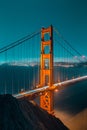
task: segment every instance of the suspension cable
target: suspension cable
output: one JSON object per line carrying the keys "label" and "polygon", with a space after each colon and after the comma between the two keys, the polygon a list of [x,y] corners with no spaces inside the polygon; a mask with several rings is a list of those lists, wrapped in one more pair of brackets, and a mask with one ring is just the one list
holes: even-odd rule
{"label": "suspension cable", "polygon": [[[53,28],[56,33],[68,46],[73,50],[75,51],[73,52],[75,52],[80,56],[82,57],[82,54],[73,47],[63,36],[54,26]],[[87,61],[87,58],[86,59]],[[82,61],[81,60],[81,62],[82,62]]]}
{"label": "suspension cable", "polygon": [[41,31],[36,31],[38,32],[35,32],[22,38],[19,40],[17,40],[17,41],[10,44],[0,49],[0,53],[4,52],[19,45],[26,41],[27,41],[32,38],[38,35],[38,33],[39,35]]}
{"label": "suspension cable", "polygon": [[[62,43],[55,39],[53,40],[58,43],[59,45],[60,43],[61,48],[62,46],[64,50],[65,49],[67,52],[73,56],[74,56],[74,54],[66,48],[65,48],[66,47],[62,45]],[[80,62],[82,62],[78,57],[77,57]]]}

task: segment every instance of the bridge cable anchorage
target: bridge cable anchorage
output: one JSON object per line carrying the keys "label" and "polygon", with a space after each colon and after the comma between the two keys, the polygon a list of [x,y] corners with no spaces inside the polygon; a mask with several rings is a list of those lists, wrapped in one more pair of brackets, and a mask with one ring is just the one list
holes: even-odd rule
{"label": "bridge cable anchorage", "polygon": [[[59,37],[71,48],[73,49],[71,50],[74,50],[74,53],[75,51],[78,55],[82,57],[82,54],[71,45],[63,36],[54,26],[53,28],[54,30]],[[86,60],[87,62],[87,57]]]}
{"label": "bridge cable anchorage", "polygon": [[38,32],[35,32],[22,38],[21,39],[11,43],[11,44],[8,45],[0,49],[0,53],[2,53],[6,51],[19,45],[26,41],[27,41],[32,38],[40,34],[41,31],[36,31]]}

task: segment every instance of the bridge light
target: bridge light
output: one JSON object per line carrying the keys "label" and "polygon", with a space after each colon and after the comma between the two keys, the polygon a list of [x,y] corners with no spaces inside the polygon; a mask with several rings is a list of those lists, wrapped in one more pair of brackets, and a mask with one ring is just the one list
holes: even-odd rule
{"label": "bridge light", "polygon": [[59,83],[57,84],[61,86],[61,83]]}
{"label": "bridge light", "polygon": [[41,97],[42,93],[42,92],[40,92],[39,94]]}
{"label": "bridge light", "polygon": [[20,94],[25,94],[25,90],[22,88],[20,92]]}
{"label": "bridge light", "polygon": [[55,89],[55,92],[58,92],[58,89]]}
{"label": "bridge light", "polygon": [[38,84],[37,86],[36,84],[36,88],[39,88]]}

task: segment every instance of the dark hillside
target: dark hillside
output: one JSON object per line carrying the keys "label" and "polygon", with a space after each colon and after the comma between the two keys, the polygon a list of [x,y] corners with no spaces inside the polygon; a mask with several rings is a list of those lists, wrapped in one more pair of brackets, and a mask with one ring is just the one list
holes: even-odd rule
{"label": "dark hillside", "polygon": [[53,116],[52,116],[35,104],[30,102],[26,99],[22,99],[18,100],[13,97],[10,95],[0,95],[0,130],[68,130],[63,124],[60,120]]}

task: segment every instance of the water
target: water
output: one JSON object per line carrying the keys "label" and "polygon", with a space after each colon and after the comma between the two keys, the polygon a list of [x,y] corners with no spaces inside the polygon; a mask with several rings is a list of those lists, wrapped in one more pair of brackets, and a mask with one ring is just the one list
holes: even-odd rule
{"label": "water", "polygon": [[[85,80],[80,82],[67,86],[61,90],[54,94],[55,95],[54,99],[55,107],[55,115],[59,118],[60,118],[63,123],[71,129],[69,130],[86,130],[87,128],[87,90],[87,80]],[[20,92],[22,88],[26,90],[28,89],[32,89],[34,86],[39,84],[39,67],[37,66],[17,66],[1,65],[0,68],[0,94],[8,93],[12,93],[11,94]],[[85,67],[80,66],[78,67],[59,67],[55,66],[54,71],[54,81],[57,82],[62,81],[67,79],[71,79],[71,78],[80,76],[87,75],[87,69],[86,65]]]}
{"label": "water", "polygon": [[38,81],[39,83],[38,79],[39,79],[38,75],[39,77],[38,72],[38,66],[33,66],[35,67],[29,66],[15,66],[4,65],[0,66],[0,94],[8,93],[10,94],[14,94],[20,92],[22,90],[29,90],[33,88],[38,84],[39,84]]}
{"label": "water", "polygon": [[55,93],[55,99],[54,97],[55,105],[55,115],[62,120],[64,124],[70,128],[70,130],[86,130],[87,128],[87,80],[83,80],[85,81],[81,81],[72,85],[70,85],[66,87],[62,90],[58,91],[58,93]]}
{"label": "water", "polygon": [[[10,93],[11,94],[19,93],[22,90],[28,90],[33,89],[39,84],[40,66],[34,65],[36,66],[14,66],[6,64],[2,65],[0,65],[0,94]],[[86,75],[87,73],[87,67],[81,67],[83,66],[75,67],[59,66],[55,66],[54,69],[54,83],[62,81],[73,78],[80,76]]]}

